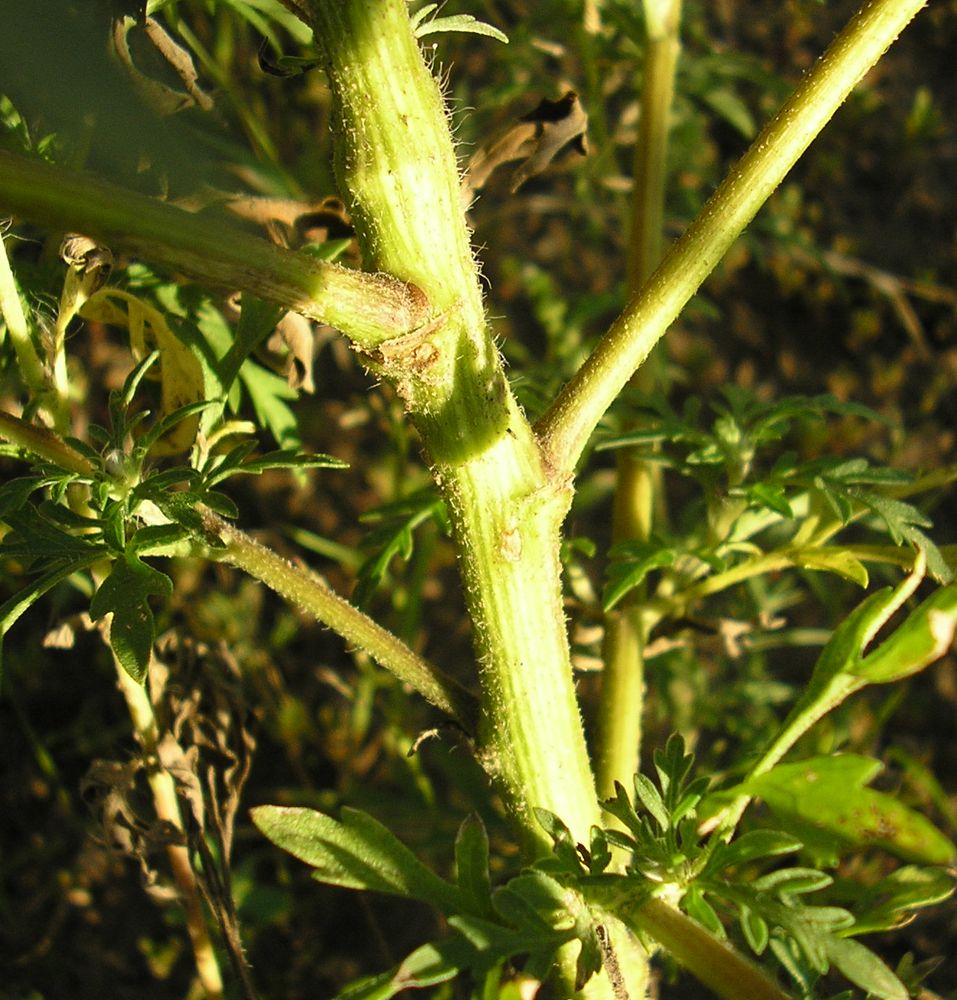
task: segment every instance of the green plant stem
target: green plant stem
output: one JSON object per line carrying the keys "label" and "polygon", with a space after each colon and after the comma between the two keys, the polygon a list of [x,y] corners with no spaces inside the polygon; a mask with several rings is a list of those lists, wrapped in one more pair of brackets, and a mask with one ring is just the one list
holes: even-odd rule
{"label": "green plant stem", "polygon": [[331,590],[319,577],[294,565],[207,509],[201,509],[204,528],[224,543],[224,549],[212,549],[210,554],[240,568],[368,654],[373,659],[457,722],[469,733],[475,732],[477,711],[473,697],[452,679],[444,675],[433,665],[410,649],[396,637]]}
{"label": "green plant stem", "polygon": [[636,141],[634,167],[634,189],[626,275],[627,287],[632,294],[638,291],[660,262],[662,253],[668,146],[675,77],[680,49],[681,0],[645,0],[646,41],[638,134]]}
{"label": "green plant stem", "polygon": [[[639,132],[636,143],[631,227],[625,284],[630,295],[637,291],[659,263],[662,245],[668,140],[675,75],[679,51],[680,0],[647,0],[645,6],[647,32]],[[596,780],[600,796],[612,797],[616,780],[627,786],[639,767],[645,680],[643,650],[646,634],[642,605],[646,592],[643,586],[628,596],[618,608],[606,614],[602,657],[604,666],[597,720]],[[618,451],[612,527],[612,544],[649,539],[661,492],[660,466],[638,458],[632,448]],[[648,392],[663,381],[664,360],[657,350],[632,380],[636,387]]]}
{"label": "green plant stem", "polygon": [[60,468],[73,472],[81,476],[93,475],[94,469],[86,457],[71,447],[55,433],[37,425],[28,423],[22,419],[0,410],[0,438],[6,439],[29,454],[37,456]]}
{"label": "green plant stem", "polygon": [[[582,843],[600,816],[572,674],[561,589],[558,533],[571,499],[569,476],[557,474],[545,463],[532,429],[513,397],[483,309],[480,284],[460,196],[458,166],[439,86],[430,74],[412,32],[405,0],[298,0],[294,5],[314,28],[334,97],[337,174],[356,228],[365,264],[423,289],[433,309],[432,319],[415,335],[383,344],[371,363],[396,388],[421,437],[452,522],[480,672],[481,710],[476,753],[495,783],[528,859],[546,853],[552,845],[534,818],[534,806],[559,814]],[[636,997],[645,991],[647,968],[642,957],[625,976]],[[613,988],[604,973],[588,984],[584,996],[611,999]],[[566,995],[572,995],[573,961],[559,959]]]}
{"label": "green plant stem", "polygon": [[[185,829],[177,795],[175,781],[171,773],[160,764],[158,751],[159,735],[152,703],[146,689],[132,679],[119,663],[115,661],[118,683],[129,710],[135,735],[142,748],[147,764],[147,778],[157,819],[183,834]],[[207,1000],[224,1000],[223,983],[218,961],[211,938],[201,897],[187,848],[184,844],[169,843],[166,851],[183,911],[199,979]],[[104,638],[109,645],[108,630],[103,629]]]}
{"label": "green plant stem", "polygon": [[723,1000],[789,1000],[788,995],[770,979],[764,971],[703,927],[659,898],[639,904],[625,902],[614,908],[618,916],[635,930],[649,935],[664,947],[671,956]]}
{"label": "green plant stem", "polygon": [[29,389],[41,396],[46,388],[46,375],[41,359],[35,348],[14,276],[10,266],[3,235],[0,231],[0,313],[5,321],[7,333],[13,345],[24,381]]}
{"label": "green plant stem", "polygon": [[406,284],[380,275],[366,274],[287,250],[234,228],[220,218],[198,215],[89,176],[41,161],[0,151],[0,208],[58,230],[79,232],[113,248],[125,251],[220,288],[245,291],[339,329],[363,349],[372,350],[381,342],[416,329],[424,320],[426,304],[421,293]]}
{"label": "green plant stem", "polygon": [[34,343],[14,275],[11,269],[2,231],[0,231],[0,315],[4,320],[7,332],[13,345],[24,384],[40,403],[40,407],[56,430],[63,432],[69,427],[69,415],[65,394],[58,393],[55,389],[52,373],[48,371]]}
{"label": "green plant stem", "polygon": [[536,426],[548,460],[561,470],[573,471],[598,421],[694,293],[855,86],[924,5],[926,0],[873,0],[862,7],[807,75],[788,101],[765,128],[648,281],[628,305],[584,365],[568,383]]}
{"label": "green plant stem", "polygon": [[533,819],[532,806],[542,806],[562,816],[579,837],[599,815],[573,686],[560,590],[557,533],[569,500],[568,484],[545,467],[530,428],[512,396],[483,309],[481,290],[460,198],[458,168],[441,93],[424,62],[402,0],[337,0],[299,3],[315,31],[335,100],[336,166],[367,264],[422,288],[436,312],[417,335],[381,345],[374,362],[379,373],[394,384],[419,431],[452,519],[481,672],[482,700],[478,753],[496,781],[530,855],[546,850],[548,841]]}

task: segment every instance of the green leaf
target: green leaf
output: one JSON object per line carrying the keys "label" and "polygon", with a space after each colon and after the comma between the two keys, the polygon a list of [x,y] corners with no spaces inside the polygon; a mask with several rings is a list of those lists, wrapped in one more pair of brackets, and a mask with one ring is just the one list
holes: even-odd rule
{"label": "green leaf", "polygon": [[767,946],[769,938],[769,930],[767,922],[745,905],[740,905],[739,910],[739,923],[745,938],[749,946],[756,955],[761,955]]}
{"label": "green leaf", "polygon": [[357,583],[352,600],[360,607],[365,607],[384,578],[393,559],[397,558],[407,562],[413,554],[415,530],[430,521],[434,522],[448,535],[450,528],[444,502],[437,496],[433,487],[429,486],[412,493],[400,500],[364,513],[360,519],[363,523],[373,523],[379,525],[361,542],[364,549],[371,550],[357,572]]}
{"label": "green leaf", "polygon": [[[804,695],[789,718],[788,723],[800,712],[818,718],[829,708],[833,707],[849,694],[863,686],[863,682],[847,677],[847,683],[842,683],[842,676],[850,673],[860,660],[862,651],[874,630],[894,606],[898,591],[907,583],[906,579],[897,589],[884,588],[865,598],[837,627],[818,658]],[[840,685],[842,691],[832,694],[834,685]]]}
{"label": "green leaf", "polygon": [[855,935],[893,929],[907,923],[915,910],[935,905],[949,898],[954,892],[955,886],[952,872],[939,868],[928,868],[908,864],[891,873],[869,888],[855,904],[855,922],[853,930]]}
{"label": "green leaf", "polygon": [[477,34],[493,38],[508,45],[508,37],[500,30],[491,25],[477,20],[472,14],[460,14],[435,18],[418,24],[415,29],[416,37],[421,38],[430,34],[442,32],[460,32]]}
{"label": "green leaf", "polygon": [[693,883],[682,898],[681,907],[693,919],[720,938],[726,938],[726,931],[715,910],[707,900],[700,887]]}
{"label": "green leaf", "polygon": [[746,139],[752,139],[756,133],[756,126],[752,115],[744,101],[728,88],[712,88],[704,94],[704,101]]}
{"label": "green leaf", "polygon": [[[505,959],[522,954],[528,954],[543,959],[550,959],[556,950],[570,938],[569,934],[558,933],[546,924],[540,922],[533,928],[527,925],[518,930],[497,923],[466,915],[456,915],[449,918],[449,924],[465,938],[482,958],[486,967],[490,968]],[[546,963],[545,974],[549,970]]]}
{"label": "green leaf", "polygon": [[861,491],[857,496],[883,520],[895,544],[901,544],[906,537],[908,526],[926,527],[932,526],[930,519],[911,504],[869,491]]}
{"label": "green leaf", "polygon": [[609,846],[608,839],[603,830],[596,826],[592,826],[590,833],[590,839],[588,857],[588,869],[590,874],[599,874],[605,871],[612,860],[612,854]]}
{"label": "green leaf", "polygon": [[491,886],[489,868],[489,842],[485,827],[480,817],[473,813],[464,820],[458,831],[455,844],[455,860],[456,882],[464,898],[468,903],[468,910],[478,916],[493,917]]}
{"label": "green leaf", "polygon": [[761,796],[782,822],[798,823],[800,828],[848,845],[880,847],[905,859],[932,864],[951,864],[957,852],[949,839],[920,814],[901,803],[893,796],[865,788],[881,768],[880,761],[852,754],[841,754],[777,766],[764,774],[746,781],[740,788],[751,795]]}
{"label": "green leaf", "polygon": [[675,550],[664,548],[655,541],[646,543],[625,543],[610,550],[612,560],[608,570],[608,580],[603,590],[602,601],[603,611],[610,611],[630,592],[640,585],[651,570],[673,565],[676,557]]}
{"label": "green leaf", "polygon": [[912,611],[904,622],[882,644],[853,667],[851,673],[869,683],[887,683],[899,680],[918,672],[942,657],[952,644],[957,626],[957,585],[952,584],[938,590]]}
{"label": "green leaf", "polygon": [[141,683],[147,674],[155,631],[153,615],[148,598],[153,595],[167,597],[172,594],[173,584],[169,577],[144,563],[131,551],[114,562],[111,572],[96,591],[90,605],[90,616],[97,621],[109,613],[114,614],[110,630],[110,644],[120,664],[137,683]]}
{"label": "green leaf", "polygon": [[281,448],[298,449],[302,444],[295,415],[286,401],[297,398],[296,390],[290,388],[283,378],[248,360],[240,369],[240,378],[250,397],[260,425],[267,428]]}
{"label": "green leaf", "polygon": [[63,530],[38,509],[28,504],[19,510],[9,513],[4,519],[11,529],[0,542],[0,554],[17,558],[29,562],[37,560],[49,560],[58,561],[69,557],[82,558],[93,550],[102,551],[102,542],[96,537],[85,535],[75,535]]}
{"label": "green leaf", "polygon": [[252,818],[258,829],[271,841],[315,869],[313,875],[318,881],[353,889],[374,891],[422,900],[448,914],[468,909],[468,903],[459,889],[440,878],[419,862],[415,855],[384,826],[368,814],[354,809],[343,808],[340,821],[317,811],[295,807],[262,806],[252,810]]}
{"label": "green leaf", "polygon": [[797,851],[803,846],[801,841],[789,834],[777,830],[760,829],[748,831],[729,844],[721,845],[716,849],[707,870],[721,870],[746,864],[763,858],[774,857]]}
{"label": "green leaf", "polygon": [[278,469],[291,469],[324,468],[341,469],[348,468],[348,464],[330,455],[319,453],[307,453],[297,452],[287,449],[283,449],[270,452],[249,461],[244,462],[237,466],[234,471],[238,473],[259,475],[266,471]]}
{"label": "green leaf", "polygon": [[[680,797],[684,797],[691,786],[685,784],[694,763],[694,754],[685,754],[685,745],[683,737],[678,733],[672,733],[668,738],[664,749],[655,749],[653,759],[663,797],[669,806],[674,807]],[[700,779],[691,785],[701,783]]]}
{"label": "green leaf", "polygon": [[20,510],[26,503],[33,492],[44,485],[44,480],[38,476],[26,476],[8,480],[0,485],[0,519],[5,519],[6,515]]}
{"label": "green leaf", "polygon": [[762,506],[789,519],[794,519],[794,513],[783,487],[773,483],[754,483],[746,489],[746,495],[750,504],[754,506]]}
{"label": "green leaf", "polygon": [[533,811],[538,822],[552,840],[552,856],[540,861],[537,866],[542,870],[561,871],[578,874],[582,871],[582,863],[575,840],[566,824],[550,811],[536,807]]}
{"label": "green leaf", "polygon": [[449,981],[474,961],[475,950],[464,938],[451,938],[446,940],[421,946],[409,955],[392,971],[357,982],[348,987],[337,996],[336,1000],[389,1000],[406,990],[426,988]]}
{"label": "green leaf", "polygon": [[833,936],[828,936],[825,947],[827,958],[849,980],[879,1000],[907,1000],[909,993],[894,973],[871,951],[855,940]]}
{"label": "green leaf", "polygon": [[796,566],[807,569],[834,573],[864,588],[868,587],[869,577],[867,569],[853,554],[836,546],[825,546],[800,549],[788,553]]}
{"label": "green leaf", "polygon": [[560,884],[543,872],[533,870],[517,876],[493,893],[493,904],[496,911],[504,920],[521,929],[530,929],[534,932],[552,930],[555,915],[564,913],[564,893]]}
{"label": "green leaf", "polygon": [[178,425],[196,415],[210,409],[221,405],[220,401],[214,400],[197,400],[183,405],[173,410],[154,423],[147,432],[142,435],[137,442],[138,447],[142,453],[147,453],[161,439],[170,434]]}
{"label": "green leaf", "polygon": [[654,818],[663,832],[671,828],[671,818],[658,790],[652,782],[644,775],[639,773],[634,776],[634,785],[636,798]]}
{"label": "green leaf", "polygon": [[778,869],[753,881],[754,888],[760,892],[768,892],[772,891],[779,896],[791,896],[804,894],[817,891],[832,884],[834,880],[831,876],[816,869],[795,867],[791,868]]}
{"label": "green leaf", "polygon": [[244,292],[241,299],[241,311],[234,338],[228,351],[221,361],[219,368],[224,391],[228,394],[245,361],[271,334],[282,318],[285,311],[282,307],[261,300]]}
{"label": "green leaf", "polygon": [[127,544],[127,549],[131,552],[141,556],[151,554],[159,554],[160,550],[164,550],[177,545],[189,536],[179,524],[159,524],[145,526],[137,530]]}

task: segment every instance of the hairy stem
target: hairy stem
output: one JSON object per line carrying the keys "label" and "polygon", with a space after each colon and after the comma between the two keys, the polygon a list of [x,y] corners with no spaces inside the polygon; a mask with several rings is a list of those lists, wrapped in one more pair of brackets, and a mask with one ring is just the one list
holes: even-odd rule
{"label": "hairy stem", "polygon": [[242,290],[339,329],[364,349],[373,349],[379,342],[413,330],[423,322],[425,305],[421,293],[402,282],[379,275],[364,274],[284,249],[225,224],[222,219],[201,216],[89,176],[38,160],[0,151],[0,209],[65,232],[74,231],[217,287]]}
{"label": "hairy stem", "polygon": [[561,599],[558,559],[558,529],[569,499],[567,484],[544,466],[535,440],[510,391],[484,313],[479,282],[460,198],[458,168],[441,94],[423,60],[403,0],[319,0],[304,4],[320,45],[335,100],[338,175],[357,230],[366,264],[422,288],[434,313],[417,335],[382,344],[372,363],[396,387],[420,433],[452,518],[481,671],[482,716],[479,728],[480,755],[499,786],[530,854],[543,850],[547,841],[532,817],[533,805],[558,812],[581,837],[598,815],[573,684]]}
{"label": "hairy stem", "polygon": [[[481,684],[478,755],[497,786],[528,859],[546,852],[552,845],[534,819],[534,806],[559,814],[582,843],[600,816],[573,680],[561,592],[558,532],[570,501],[569,477],[548,467],[528,422],[513,397],[484,312],[480,285],[460,196],[458,166],[439,86],[430,74],[412,32],[404,0],[296,0],[315,30],[335,100],[338,177],[355,224],[366,265],[422,288],[434,312],[417,334],[382,344],[370,362],[396,388],[420,434],[453,524],[465,597],[472,623]],[[628,986],[637,996],[645,991],[646,963],[634,962]],[[611,998],[611,985],[603,974],[586,986],[588,997]],[[568,997],[573,994],[573,959],[560,961]]]}
{"label": "hairy stem", "polygon": [[477,712],[474,700],[463,688],[409,648],[396,637],[331,590],[319,577],[292,564],[205,508],[202,512],[205,529],[225,543],[223,550],[213,550],[212,554],[243,570],[368,654],[373,659],[457,722],[468,732],[474,732]]}

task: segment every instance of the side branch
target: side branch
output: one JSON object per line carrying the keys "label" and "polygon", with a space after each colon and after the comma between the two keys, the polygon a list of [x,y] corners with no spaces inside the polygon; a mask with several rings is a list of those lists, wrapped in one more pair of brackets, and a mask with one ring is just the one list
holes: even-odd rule
{"label": "side branch", "polygon": [[423,293],[412,286],[388,277],[351,270],[284,249],[242,231],[110,183],[36,159],[0,152],[0,210],[64,232],[74,231],[216,287],[248,292],[339,329],[365,351],[423,325],[429,308]]}
{"label": "side branch", "polygon": [[768,124],[645,285],[637,292],[587,361],[564,388],[535,427],[547,459],[554,466],[567,473],[573,470],[599,420],[678,314],[866,72],[870,70],[927,0],[873,0],[864,4],[773,119]]}
{"label": "side branch", "polygon": [[205,529],[224,543],[224,549],[212,549],[209,554],[243,570],[368,654],[373,659],[458,723],[469,733],[475,733],[478,713],[476,701],[464,688],[329,588],[319,577],[294,565],[207,509],[200,508]]}

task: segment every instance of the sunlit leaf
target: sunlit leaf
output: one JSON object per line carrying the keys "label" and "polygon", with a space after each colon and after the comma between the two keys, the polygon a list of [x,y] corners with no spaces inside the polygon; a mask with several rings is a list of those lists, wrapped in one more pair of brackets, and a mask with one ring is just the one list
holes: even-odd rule
{"label": "sunlit leaf", "polygon": [[868,587],[869,575],[865,566],[850,552],[838,546],[818,546],[811,548],[803,548],[789,553],[795,564],[801,568],[834,573],[862,587]]}
{"label": "sunlit leaf", "polygon": [[252,810],[252,818],[259,830],[274,843],[315,869],[313,875],[318,881],[353,889],[374,891],[423,900],[447,913],[463,910],[463,897],[459,889],[438,877],[418,861],[415,855],[384,826],[368,814],[357,810],[343,808],[341,821],[311,809],[262,805]]}
{"label": "sunlit leaf", "polygon": [[881,847],[904,858],[931,864],[951,863],[957,853],[951,841],[925,818],[890,795],[864,787],[875,777],[881,767],[879,761],[853,754],[842,754],[829,757],[817,757],[796,763],[782,764],[744,783],[742,790],[762,798],[782,821],[797,822],[803,828],[834,838],[846,845]]}
{"label": "sunlit leaf", "polygon": [[459,14],[435,18],[430,20],[424,20],[416,26],[415,31],[416,36],[421,38],[431,34],[443,32],[459,32],[477,34],[493,38],[508,45],[508,37],[499,29],[489,24],[477,20],[472,14]]}

